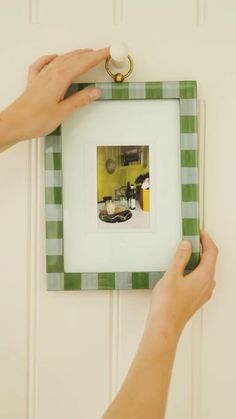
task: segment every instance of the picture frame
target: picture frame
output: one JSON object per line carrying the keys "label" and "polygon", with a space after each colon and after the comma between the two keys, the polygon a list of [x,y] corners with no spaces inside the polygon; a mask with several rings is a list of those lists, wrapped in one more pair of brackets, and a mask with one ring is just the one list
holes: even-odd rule
{"label": "picture frame", "polygon": [[[181,210],[182,238],[190,241],[192,245],[192,255],[185,271],[191,271],[198,265],[200,258],[199,196],[199,180],[197,110],[197,83],[193,81],[148,81],[146,82],[102,83],[74,83],[67,92],[67,96],[89,86],[95,86],[101,90],[101,96],[99,101],[126,101],[145,100],[152,100],[174,99],[178,101],[179,107],[179,136],[180,140],[179,149],[180,153],[181,187]],[[46,245],[47,290],[52,291],[64,291],[131,289],[151,289],[163,275],[165,271],[115,272],[66,272],[64,268],[64,241],[63,218],[62,149],[62,139],[61,126],[45,138],[45,195]]]}

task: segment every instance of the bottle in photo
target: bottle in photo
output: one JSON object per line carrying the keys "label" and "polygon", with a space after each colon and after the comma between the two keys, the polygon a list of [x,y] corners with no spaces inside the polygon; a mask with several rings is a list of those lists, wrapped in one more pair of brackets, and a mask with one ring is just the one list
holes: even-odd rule
{"label": "bottle in photo", "polygon": [[136,192],[135,188],[133,184],[132,183],[130,187],[129,204],[129,209],[134,210],[136,209]]}
{"label": "bottle in photo", "polygon": [[131,188],[130,187],[130,182],[127,182],[126,193],[125,194],[128,202],[129,204],[130,192]]}

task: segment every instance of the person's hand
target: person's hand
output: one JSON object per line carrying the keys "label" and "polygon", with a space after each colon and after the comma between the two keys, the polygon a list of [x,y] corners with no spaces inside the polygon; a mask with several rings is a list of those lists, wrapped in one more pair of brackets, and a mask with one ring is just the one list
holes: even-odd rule
{"label": "person's hand", "polygon": [[152,294],[151,306],[148,321],[154,324],[165,333],[170,330],[180,334],[183,328],[191,316],[205,303],[210,299],[215,286],[214,274],[218,251],[216,246],[210,237],[207,232],[201,232],[201,242],[203,251],[200,263],[194,271],[184,276],[184,270],[191,256],[191,244],[187,241],[181,242],[171,263],[168,270],[160,281],[156,285]]}
{"label": "person's hand", "polygon": [[74,94],[71,97],[64,99],[64,96],[69,86],[74,80],[105,59],[109,56],[109,49],[106,48],[94,51],[90,49],[78,50],[61,55],[51,55],[39,58],[29,69],[28,85],[26,91],[12,104],[0,114],[0,134],[1,146],[7,146],[18,141],[46,135],[54,130],[72,111],[90,103],[95,100],[100,96],[100,90],[93,88],[88,88]]}
{"label": "person's hand", "polygon": [[217,254],[217,248],[207,233],[203,232],[201,238],[203,252],[200,264],[192,273],[184,276],[184,270],[191,255],[191,246],[189,242],[183,241],[177,250],[168,270],[153,290],[150,311],[144,333],[135,356],[122,387],[103,417],[104,419],[123,418],[155,418],[164,419],[168,391],[172,369],[178,342],[182,329],[190,317],[211,297],[215,284],[214,277]]}

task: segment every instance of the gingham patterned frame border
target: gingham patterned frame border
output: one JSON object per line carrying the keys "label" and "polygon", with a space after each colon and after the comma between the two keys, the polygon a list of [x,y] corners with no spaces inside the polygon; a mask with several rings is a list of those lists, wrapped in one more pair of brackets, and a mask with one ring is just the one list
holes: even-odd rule
{"label": "gingham patterned frame border", "polygon": [[[199,221],[199,201],[198,158],[197,109],[197,85],[195,81],[172,81],[170,82],[138,82],[115,84],[117,83],[99,83],[73,84],[68,91],[67,96],[88,86],[95,86],[101,90],[102,94],[100,100],[131,100],[150,99],[154,100],[167,99],[179,99],[180,111],[180,142],[181,164],[182,210],[182,230],[183,238],[191,241],[193,252],[186,270],[193,270],[199,262],[200,254]],[[63,201],[62,178],[62,144],[61,131],[60,127],[45,138],[45,192],[46,214],[46,261],[48,290],[91,290],[134,289],[147,289],[152,288],[165,272],[132,272],[86,273],[64,272],[63,239]]]}

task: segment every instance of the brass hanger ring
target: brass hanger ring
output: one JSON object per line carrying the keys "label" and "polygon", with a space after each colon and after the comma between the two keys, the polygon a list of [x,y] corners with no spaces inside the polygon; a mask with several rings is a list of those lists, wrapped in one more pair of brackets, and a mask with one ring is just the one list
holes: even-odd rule
{"label": "brass hanger ring", "polygon": [[115,73],[117,74],[112,73],[109,67],[110,62],[112,58],[110,57],[106,59],[105,63],[105,67],[108,74],[113,78],[116,83],[120,83],[124,81],[125,79],[129,77],[133,70],[134,65],[133,62],[133,61],[130,55],[128,55],[127,58],[129,61],[129,69],[127,73],[125,74],[119,73]]}

